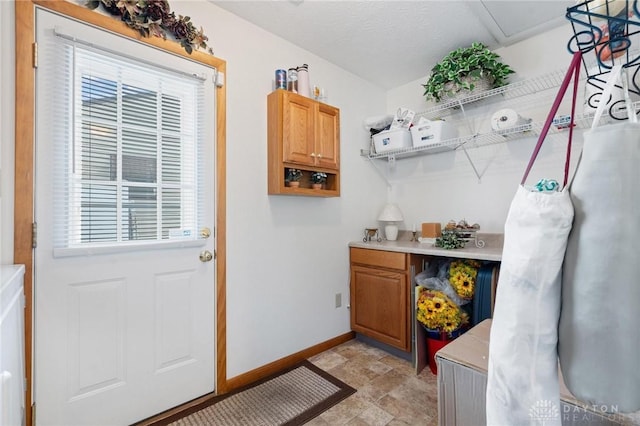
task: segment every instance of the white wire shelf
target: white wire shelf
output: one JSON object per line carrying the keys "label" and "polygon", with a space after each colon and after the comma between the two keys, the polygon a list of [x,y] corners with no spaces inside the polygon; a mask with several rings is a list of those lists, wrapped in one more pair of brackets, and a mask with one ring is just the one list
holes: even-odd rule
{"label": "white wire shelf", "polygon": [[504,143],[511,137],[517,135],[521,135],[526,132],[530,132],[536,127],[532,124],[525,124],[527,125],[518,126],[496,132],[468,135],[442,141],[436,144],[420,147],[410,147],[389,151],[382,153],[372,153],[367,150],[361,150],[361,155],[373,159],[393,160],[437,153],[448,151],[453,151],[463,146],[466,148],[471,147],[475,148],[497,143]]}
{"label": "white wire shelf", "polygon": [[[538,136],[544,126],[544,122],[534,122],[498,131],[463,136],[443,141],[437,144],[421,147],[411,147],[399,149],[382,153],[371,153],[367,150],[361,150],[361,155],[373,159],[381,159],[392,160],[447,151],[452,151],[462,147],[467,148],[477,148],[499,143],[503,143],[513,139],[529,136]],[[585,129],[591,126],[593,119],[593,114],[587,115],[577,115],[574,124],[574,128],[581,129]],[[565,128],[552,125],[549,131],[550,134],[558,133],[568,130]],[[603,114],[602,120],[602,124],[620,121]],[[640,106],[640,101],[633,104],[636,111]]]}
{"label": "white wire shelf", "polygon": [[[361,149],[360,154],[370,160],[387,160],[387,171],[392,169],[396,159],[428,155],[448,151],[454,151],[460,149],[465,155],[479,180],[484,172],[478,171],[467,149],[487,146],[525,137],[535,137],[539,136],[544,126],[544,122],[534,122],[498,131],[478,132],[446,140],[427,146],[402,148],[381,153],[375,153],[373,149]],[[500,101],[531,95],[559,87],[564,79],[565,71],[560,70],[498,88],[473,94],[457,100],[439,104],[415,115],[414,120],[420,117],[431,119],[438,116],[442,117],[442,112],[451,113],[460,112],[465,121],[467,118],[464,105],[501,95]],[[615,122],[626,116],[626,107],[616,102],[602,115],[601,124]],[[577,114],[573,124],[575,129],[586,129],[590,127],[593,120],[593,113],[585,115]],[[552,125],[549,130],[550,135],[567,131],[567,126],[560,126]],[[390,183],[388,176],[376,165],[376,170]],[[634,112],[638,111],[640,107],[640,101],[633,103]],[[481,106],[476,103],[473,108]],[[374,166],[378,163],[371,161]]]}
{"label": "white wire shelf", "polygon": [[[546,74],[517,82],[498,88],[471,94],[466,97],[438,104],[422,112],[417,113],[414,120],[420,117],[431,118],[438,116],[443,112],[453,113],[461,109],[464,115],[464,105],[501,95],[501,100],[506,100],[533,94],[560,86],[564,77],[565,71],[557,70]],[[483,134],[475,134],[442,141],[436,144],[420,147],[411,147],[379,153],[368,150],[361,150],[361,155],[373,159],[383,159],[392,160],[455,150],[463,146],[475,147],[504,142],[514,135],[521,135],[526,132],[531,132],[535,125],[528,124],[496,132],[491,132]]]}
{"label": "white wire shelf", "polygon": [[502,94],[502,99],[506,100],[532,94],[560,86],[565,75],[566,71],[562,70],[557,70],[550,73],[517,82],[512,83],[508,85],[493,89],[476,93],[472,93],[468,96],[455,100],[439,103],[433,107],[426,110],[415,115],[414,120],[416,120],[420,117],[431,118],[438,116],[441,112],[446,111],[455,112],[455,109],[467,104],[476,102]]}

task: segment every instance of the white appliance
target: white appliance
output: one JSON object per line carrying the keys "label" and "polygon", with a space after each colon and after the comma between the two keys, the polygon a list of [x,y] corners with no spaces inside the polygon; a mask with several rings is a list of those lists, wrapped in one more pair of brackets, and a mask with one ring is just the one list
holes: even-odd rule
{"label": "white appliance", "polygon": [[20,426],[25,424],[25,386],[24,329],[24,309],[25,303],[23,286],[25,269],[23,265],[0,265],[0,404],[0,425],[7,426]]}

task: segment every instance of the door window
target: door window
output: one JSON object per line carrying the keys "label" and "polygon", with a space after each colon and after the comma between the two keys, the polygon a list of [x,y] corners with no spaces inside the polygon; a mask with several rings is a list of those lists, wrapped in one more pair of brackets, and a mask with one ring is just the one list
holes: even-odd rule
{"label": "door window", "polygon": [[202,166],[200,162],[204,128],[203,111],[204,82],[202,77],[181,74],[109,52],[61,38],[57,57],[61,91],[60,102],[52,103],[60,124],[53,136],[57,160],[67,167],[59,167],[55,180],[56,195],[54,202],[56,231],[55,248],[120,245],[196,239],[201,217]]}

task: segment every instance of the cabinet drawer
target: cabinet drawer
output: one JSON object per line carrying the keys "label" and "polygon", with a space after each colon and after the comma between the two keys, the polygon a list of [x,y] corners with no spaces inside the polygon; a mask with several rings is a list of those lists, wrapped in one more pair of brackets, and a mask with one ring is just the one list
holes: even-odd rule
{"label": "cabinet drawer", "polygon": [[351,263],[374,266],[374,267],[401,270],[407,270],[407,259],[408,255],[404,253],[367,249],[356,248],[350,248],[350,257]]}

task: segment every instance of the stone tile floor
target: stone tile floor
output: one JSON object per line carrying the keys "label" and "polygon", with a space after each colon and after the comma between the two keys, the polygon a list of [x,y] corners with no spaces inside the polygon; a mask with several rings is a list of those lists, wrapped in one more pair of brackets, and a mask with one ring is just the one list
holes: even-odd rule
{"label": "stone tile floor", "polygon": [[437,385],[436,378],[427,367],[418,376],[409,361],[404,360],[354,339],[311,358],[311,362],[358,390],[357,392],[309,422],[308,426],[346,425],[365,426],[389,426],[410,425],[433,426],[438,425],[437,400]]}

